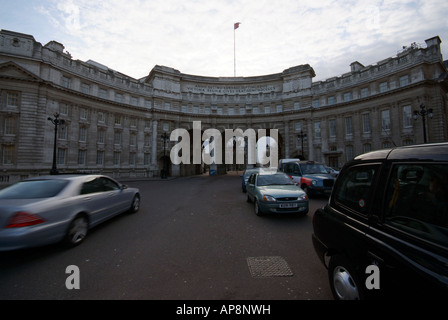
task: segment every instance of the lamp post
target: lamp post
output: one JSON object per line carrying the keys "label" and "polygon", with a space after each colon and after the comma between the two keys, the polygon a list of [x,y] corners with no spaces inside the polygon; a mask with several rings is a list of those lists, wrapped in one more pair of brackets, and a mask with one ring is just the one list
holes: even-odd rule
{"label": "lamp post", "polygon": [[301,130],[299,134],[298,135],[298,141],[300,138],[301,142],[301,148],[302,156],[304,159],[300,159],[303,160],[306,158],[304,156],[304,140],[307,136],[308,135]]}
{"label": "lamp post", "polygon": [[428,115],[431,120],[433,116],[433,110],[432,108],[428,109],[426,109],[425,105],[421,104],[420,107],[421,110],[419,111],[415,110],[413,116],[414,120],[417,120],[419,115],[420,116],[422,117],[423,131],[424,143],[427,143],[426,126],[426,118]]}
{"label": "lamp post", "polygon": [[64,125],[65,121],[66,120],[63,120],[59,119],[60,114],[57,112],[53,113],[54,119],[48,116],[48,120],[54,125],[54,138],[53,157],[53,161],[52,168],[50,172],[51,175],[57,175],[58,171],[56,165],[56,152],[57,140],[57,136],[58,126],[60,125]]}
{"label": "lamp post", "polygon": [[167,177],[166,158],[166,143],[169,138],[167,133],[165,132],[164,132],[161,137],[162,140],[164,144],[164,149],[163,164],[163,168],[161,177],[162,179],[166,179]]}

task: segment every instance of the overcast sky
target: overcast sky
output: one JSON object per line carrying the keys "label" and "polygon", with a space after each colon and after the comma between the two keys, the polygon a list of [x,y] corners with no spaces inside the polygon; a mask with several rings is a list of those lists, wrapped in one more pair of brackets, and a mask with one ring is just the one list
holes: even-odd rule
{"label": "overcast sky", "polygon": [[[316,73],[315,81],[341,75],[350,71],[350,63],[357,61],[366,66],[395,55],[398,51],[414,42],[425,47],[425,40],[438,35],[442,40],[443,59],[448,60],[448,0],[409,1],[405,0],[332,1],[328,0],[112,0],[104,1],[74,0],[0,0],[0,28],[32,35],[36,40],[44,45],[52,40],[62,43],[73,58],[85,61],[90,59],[137,79],[146,76],[155,65],[162,65],[174,68],[183,73],[204,76],[233,76],[236,60],[236,76],[258,76],[279,73],[288,68],[309,63]],[[241,22],[238,29],[234,30],[235,22]]]}

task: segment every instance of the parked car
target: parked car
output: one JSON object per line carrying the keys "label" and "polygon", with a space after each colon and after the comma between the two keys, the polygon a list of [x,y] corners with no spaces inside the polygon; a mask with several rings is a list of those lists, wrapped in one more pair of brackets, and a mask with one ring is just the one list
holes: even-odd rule
{"label": "parked car", "polygon": [[255,168],[250,168],[246,169],[242,175],[240,176],[242,179],[242,192],[246,192],[247,182],[251,174],[254,173],[258,172],[260,168],[258,167],[253,167]]}
{"label": "parked car", "polygon": [[86,237],[89,229],[109,219],[118,214],[128,211],[137,212],[140,206],[140,194],[138,189],[128,187],[107,176],[99,175],[54,175],[29,179],[14,184],[0,191],[0,251],[12,250],[49,244],[63,241],[72,246],[80,244]]}
{"label": "parked car", "polygon": [[265,173],[261,172],[251,174],[247,187],[247,202],[254,202],[256,215],[261,215],[264,213],[300,213],[306,215],[309,210],[308,195],[299,187],[284,173]]}
{"label": "parked car", "polygon": [[309,195],[329,195],[331,192],[334,184],[335,178],[332,174],[328,173],[327,169],[325,168],[324,164],[312,161],[291,161],[284,164],[282,171],[289,175],[297,185],[298,185]]}
{"label": "parked car", "polygon": [[335,299],[393,298],[398,299],[448,299],[448,143],[409,146],[371,152],[357,157],[342,168],[327,205],[316,211],[313,217],[313,232],[312,239],[315,250],[322,263],[327,267],[330,284]]}

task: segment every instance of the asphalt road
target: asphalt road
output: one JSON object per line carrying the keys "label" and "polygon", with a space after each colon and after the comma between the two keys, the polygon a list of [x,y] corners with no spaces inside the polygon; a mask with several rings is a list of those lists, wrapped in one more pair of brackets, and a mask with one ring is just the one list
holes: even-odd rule
{"label": "asphalt road", "polygon": [[[254,214],[253,205],[246,202],[246,195],[241,192],[239,175],[234,174],[220,176],[198,176],[156,181],[128,181],[127,185],[140,188],[142,196],[142,208],[138,213],[121,215],[92,230],[83,244],[68,250],[61,246],[55,245],[0,254],[0,300],[11,299],[134,299],[157,300],[323,300],[332,299],[326,269],[322,266],[315,253],[311,242],[312,218],[315,209],[325,204],[325,198],[311,199],[309,215],[303,217],[292,215],[259,217]],[[65,282],[74,274],[65,271],[67,267],[75,265],[79,271],[79,289],[68,289]]]}

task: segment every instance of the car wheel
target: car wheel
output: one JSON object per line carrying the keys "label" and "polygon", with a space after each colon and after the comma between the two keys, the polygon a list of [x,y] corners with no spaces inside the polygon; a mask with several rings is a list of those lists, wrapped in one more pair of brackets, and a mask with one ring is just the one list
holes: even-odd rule
{"label": "car wheel", "polygon": [[65,243],[69,246],[73,247],[78,245],[82,243],[87,235],[88,231],[88,222],[86,216],[83,215],[79,215],[71,222],[66,234],[65,241]]}
{"label": "car wheel", "polygon": [[258,202],[259,201],[255,200],[255,206],[254,211],[255,209],[255,213],[257,216],[261,216],[263,213],[260,208],[258,204]]}
{"label": "car wheel", "polygon": [[364,298],[362,283],[354,269],[347,259],[340,256],[333,256],[330,261],[328,271],[329,275],[330,285],[333,295],[336,300],[360,300]]}
{"label": "car wheel", "polygon": [[140,195],[138,194],[136,194],[133,199],[132,202],[130,210],[131,213],[135,213],[139,211],[140,207]]}

